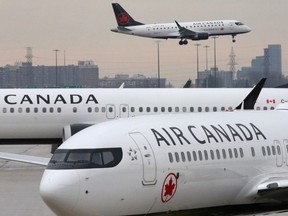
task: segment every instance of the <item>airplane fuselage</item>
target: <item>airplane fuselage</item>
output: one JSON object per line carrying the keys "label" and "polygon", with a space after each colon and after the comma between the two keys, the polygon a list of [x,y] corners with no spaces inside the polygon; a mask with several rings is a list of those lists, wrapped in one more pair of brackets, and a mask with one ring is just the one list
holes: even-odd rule
{"label": "airplane fuselage", "polygon": [[[212,21],[187,22],[178,23],[183,27],[194,32],[206,33],[210,36],[221,35],[234,35],[246,33],[250,31],[250,28],[238,21],[234,20],[216,20]],[[149,24],[133,26],[121,27],[116,28],[111,30],[114,32],[144,37],[157,38],[165,39],[172,38],[181,38],[178,27],[177,27],[176,23],[163,23],[161,24]],[[197,38],[193,39],[197,41]],[[201,38],[198,39],[201,40]]]}
{"label": "airplane fuselage", "polygon": [[[234,109],[246,96],[250,91],[250,89],[24,89],[5,89],[0,91],[0,144],[21,144],[61,143],[62,139],[70,136],[66,130],[74,130],[66,127],[75,124],[94,124],[118,118],[124,118],[142,115],[148,115],[174,113],[207,112],[225,111]],[[256,104],[256,109],[273,109],[277,104],[282,103],[288,100],[286,89],[263,89]]]}
{"label": "airplane fuselage", "polygon": [[269,203],[287,201],[287,196],[281,196],[287,189],[288,166],[287,155],[288,144],[287,127],[288,115],[286,106],[283,110],[260,112],[232,112],[145,116],[108,122],[93,126],[80,132],[63,144],[53,157],[44,174],[41,183],[41,194],[44,200],[57,215],[144,215],[153,213],[177,211],[218,206],[239,205],[257,203]]}

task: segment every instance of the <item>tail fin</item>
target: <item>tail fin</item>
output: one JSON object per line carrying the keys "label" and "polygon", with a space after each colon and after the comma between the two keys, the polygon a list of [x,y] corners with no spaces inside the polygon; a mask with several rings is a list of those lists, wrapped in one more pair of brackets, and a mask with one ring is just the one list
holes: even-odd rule
{"label": "tail fin", "polygon": [[143,25],[145,24],[136,21],[122,8],[120,4],[116,3],[112,3],[112,5],[118,26],[122,26],[123,27],[139,25]]}

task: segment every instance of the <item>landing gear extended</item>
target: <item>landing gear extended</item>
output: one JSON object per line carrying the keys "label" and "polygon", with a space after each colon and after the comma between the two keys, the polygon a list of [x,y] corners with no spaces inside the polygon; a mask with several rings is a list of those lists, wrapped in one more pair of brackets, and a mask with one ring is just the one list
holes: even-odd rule
{"label": "landing gear extended", "polygon": [[232,42],[235,43],[236,41],[235,36],[237,35],[232,35]]}
{"label": "landing gear extended", "polygon": [[179,42],[179,45],[187,45],[188,43],[189,42],[185,39],[181,39]]}

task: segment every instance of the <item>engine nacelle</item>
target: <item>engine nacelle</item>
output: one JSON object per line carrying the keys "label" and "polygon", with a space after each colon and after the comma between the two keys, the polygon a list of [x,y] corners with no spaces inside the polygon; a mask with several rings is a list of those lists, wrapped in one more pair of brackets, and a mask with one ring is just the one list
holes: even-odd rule
{"label": "engine nacelle", "polygon": [[195,34],[192,38],[192,40],[205,40],[209,39],[209,34],[207,33],[199,33]]}

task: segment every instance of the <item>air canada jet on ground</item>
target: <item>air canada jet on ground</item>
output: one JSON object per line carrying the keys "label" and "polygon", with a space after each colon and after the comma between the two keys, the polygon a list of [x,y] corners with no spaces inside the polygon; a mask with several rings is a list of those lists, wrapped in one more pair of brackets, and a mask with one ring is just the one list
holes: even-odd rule
{"label": "air canada jet on ground", "polygon": [[242,34],[250,32],[251,30],[250,28],[241,22],[236,20],[216,20],[208,21],[186,22],[180,23],[176,21],[173,23],[149,24],[144,24],[134,20],[118,3],[112,3],[112,5],[115,15],[118,27],[110,30],[114,32],[137,36],[152,38],[163,39],[180,39],[179,45],[187,45],[189,40],[205,40],[212,36],[232,35],[232,41],[235,42],[235,36],[238,34]]}
{"label": "air canada jet on ground", "polygon": [[[143,215],[159,213],[159,215],[174,214],[181,215],[188,211],[197,209],[198,213],[212,207],[229,208],[235,211],[239,215],[239,209],[249,211],[248,205],[254,214],[265,204],[276,209],[278,203],[284,203],[288,201],[288,134],[288,104],[282,104],[272,111],[244,111],[208,113],[154,115],[115,120],[95,125],[81,131],[63,143],[52,157],[49,163],[39,158],[31,158],[31,163],[48,164],[41,181],[40,192],[45,203],[59,216],[84,216]],[[220,213],[211,215],[225,215],[221,210]]]}
{"label": "air canada jet on ground", "polygon": [[[121,118],[133,117],[141,115],[148,115],[174,113],[211,112],[232,110],[247,96],[251,89],[184,89],[179,89],[24,89],[0,89],[0,144],[60,144],[69,137],[85,127],[105,121]],[[260,110],[267,110],[274,109],[278,103],[283,103],[288,100],[287,89],[276,88],[265,88],[262,91],[255,105],[255,109]]]}

